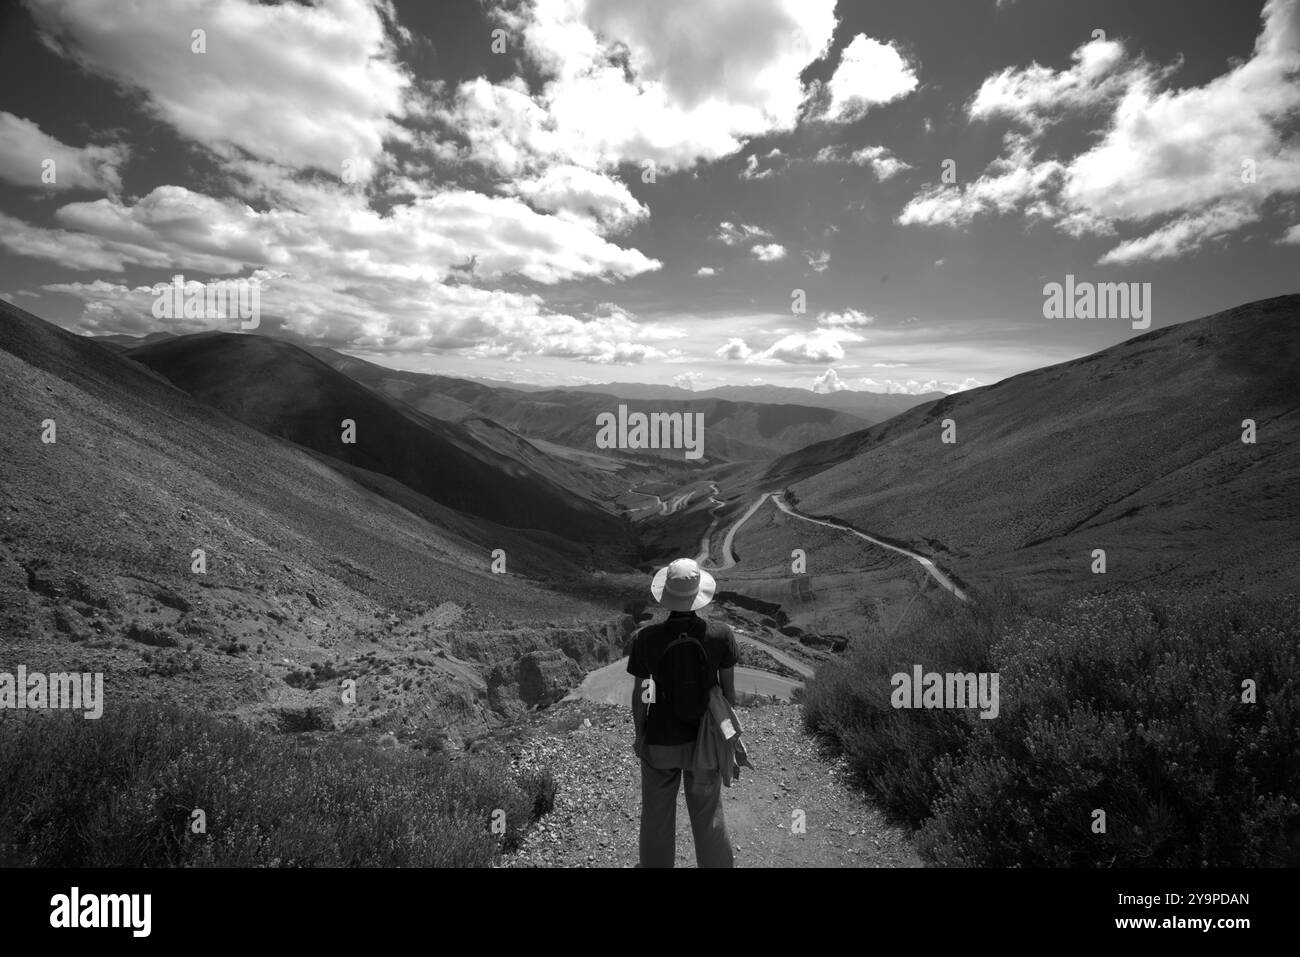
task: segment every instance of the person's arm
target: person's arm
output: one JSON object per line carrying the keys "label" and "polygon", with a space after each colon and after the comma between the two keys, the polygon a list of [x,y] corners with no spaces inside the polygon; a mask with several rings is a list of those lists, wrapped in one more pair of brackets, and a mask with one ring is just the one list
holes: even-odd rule
{"label": "person's arm", "polygon": [[639,631],[634,639],[630,650],[627,670],[633,677],[631,703],[635,734],[634,745],[634,753],[640,757],[643,749],[646,719],[648,710],[647,704],[642,701],[642,683],[646,676],[640,673],[648,670],[643,659],[644,651],[641,633]]}
{"label": "person's arm", "polygon": [[734,709],[736,705],[736,700],[734,674],[734,667],[719,669],[719,678],[724,696]]}
{"label": "person's arm", "polygon": [[719,681],[725,698],[732,707],[736,707],[736,701],[734,668],[739,663],[739,647],[733,631],[728,625],[726,632],[726,648],[719,669]]}
{"label": "person's arm", "polygon": [[635,677],[633,685],[631,702],[635,733],[634,751],[640,756],[644,742],[646,717],[648,709],[647,704],[642,700],[643,690],[641,677]]}

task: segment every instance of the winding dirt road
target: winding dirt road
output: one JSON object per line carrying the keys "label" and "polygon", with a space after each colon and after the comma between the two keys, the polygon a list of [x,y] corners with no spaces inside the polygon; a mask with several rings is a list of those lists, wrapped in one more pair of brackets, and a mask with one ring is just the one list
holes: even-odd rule
{"label": "winding dirt road", "polygon": [[[630,486],[625,494],[632,494],[654,499],[654,505],[649,505],[629,507],[628,511],[635,513],[653,510],[652,514],[661,516],[670,515],[689,505],[696,493],[692,491],[672,496],[668,501],[657,495],[640,491],[634,486]],[[712,486],[716,493],[716,485]]]}
{"label": "winding dirt road", "polygon": [[717,497],[719,490],[716,483],[710,483],[711,492],[709,500],[713,505],[711,512],[713,519],[701,539],[698,553],[695,559],[701,567],[711,571],[719,571],[733,567],[736,563],[731,547],[735,532],[756,510],[766,496],[760,497],[729,529],[724,538],[721,549],[723,561],[719,564],[715,564],[710,557],[710,545],[712,536],[718,524],[720,511],[726,504]]}
{"label": "winding dirt road", "polygon": [[792,669],[806,679],[812,677],[815,669],[807,663],[789,655],[772,645],[746,634],[738,628],[733,627],[733,632],[738,642],[755,646],[770,655],[780,663]]}
{"label": "winding dirt road", "polygon": [[886,542],[847,526],[813,518],[802,514],[786,503],[783,498],[772,493],[768,493],[780,509],[787,514],[804,521],[850,533],[878,546],[906,556],[917,562],[943,587],[960,600],[964,602],[968,600],[964,592],[929,558],[909,549]]}
{"label": "winding dirt road", "polygon": [[[721,544],[722,562],[715,564],[710,559],[709,543],[717,521],[716,517],[703,538],[697,560],[704,567],[712,571],[724,570],[732,567],[737,563],[733,549],[734,537],[743,525],[769,497],[786,514],[801,520],[852,534],[875,545],[906,556],[916,562],[944,588],[960,600],[967,601],[967,597],[960,587],[928,557],[904,547],[891,544],[847,526],[815,518],[802,514],[784,500],[783,493],[765,492],[727,529]],[[720,507],[721,502],[712,498]],[[714,495],[718,491],[714,484]]]}
{"label": "winding dirt road", "polygon": [[656,503],[652,505],[638,506],[634,508],[628,508],[632,512],[641,512],[654,509],[654,514],[666,514],[666,503],[658,496],[651,493],[640,492],[636,490],[635,486],[629,486],[626,494],[633,494],[653,499]]}

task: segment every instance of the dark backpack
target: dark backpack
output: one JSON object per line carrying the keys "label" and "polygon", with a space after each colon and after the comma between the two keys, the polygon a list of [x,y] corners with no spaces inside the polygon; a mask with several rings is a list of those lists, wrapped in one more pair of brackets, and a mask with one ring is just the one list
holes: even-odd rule
{"label": "dark backpack", "polygon": [[707,653],[701,640],[684,630],[666,646],[654,670],[655,694],[656,703],[665,705],[678,720],[684,722],[697,722],[708,710],[709,692],[716,682],[716,676],[710,665]]}

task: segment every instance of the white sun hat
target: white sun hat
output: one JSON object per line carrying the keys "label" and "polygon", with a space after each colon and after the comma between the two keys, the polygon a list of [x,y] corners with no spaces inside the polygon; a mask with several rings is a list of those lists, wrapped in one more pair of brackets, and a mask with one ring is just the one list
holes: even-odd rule
{"label": "white sun hat", "polygon": [[688,558],[679,558],[657,571],[652,580],[650,590],[657,602],[668,609],[676,611],[693,611],[708,605],[714,597],[716,582],[709,573],[701,569],[695,560]]}

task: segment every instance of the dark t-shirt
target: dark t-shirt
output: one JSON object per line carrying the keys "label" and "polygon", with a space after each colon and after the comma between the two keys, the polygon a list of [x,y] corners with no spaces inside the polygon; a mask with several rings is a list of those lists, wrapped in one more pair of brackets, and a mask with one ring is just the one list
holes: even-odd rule
{"label": "dark t-shirt", "polygon": [[[635,636],[629,656],[628,672],[637,678],[638,694],[641,688],[641,680],[652,675],[663,651],[684,630],[688,630],[703,643],[711,670],[733,668],[738,662],[738,647],[731,629],[725,622],[708,621],[693,614],[680,616],[670,615],[665,621],[644,626]],[[651,705],[646,719],[645,744],[664,745],[682,744],[695,741],[699,730],[699,721],[683,722],[674,715],[670,708]]]}

